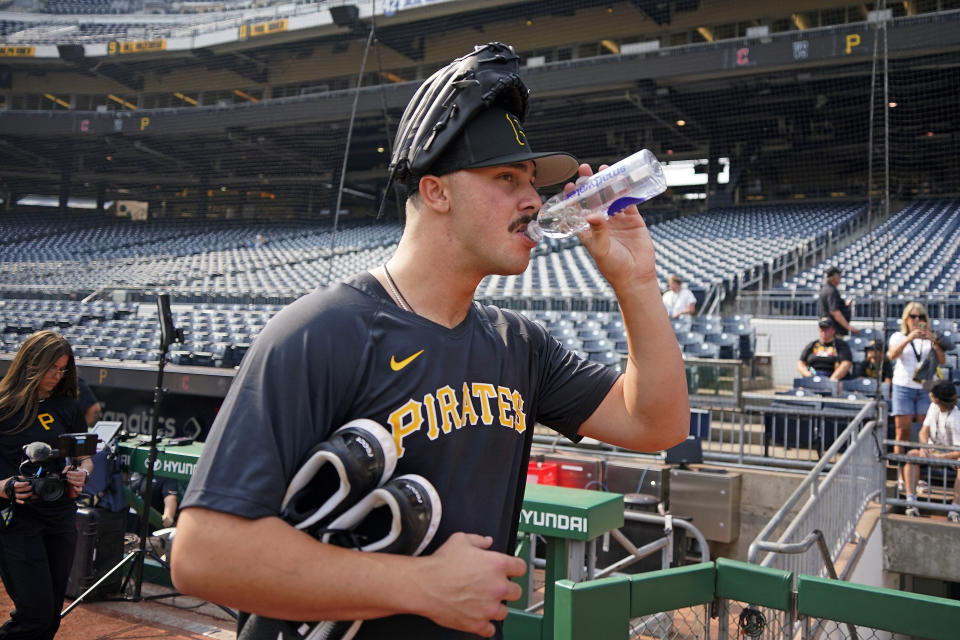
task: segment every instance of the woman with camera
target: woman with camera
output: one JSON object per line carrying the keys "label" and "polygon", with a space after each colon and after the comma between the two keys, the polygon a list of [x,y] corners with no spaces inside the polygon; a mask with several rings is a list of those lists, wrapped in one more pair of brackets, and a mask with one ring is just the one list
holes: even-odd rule
{"label": "woman with camera", "polygon": [[86,432],[87,428],[82,410],[76,400],[78,392],[77,372],[71,347],[63,337],[51,331],[39,331],[24,340],[0,385],[0,544],[0,577],[16,608],[0,629],[0,639],[48,640],[53,638],[57,631],[76,544],[75,501],[94,465],[89,457],[71,460],[72,466],[65,468],[65,461],[50,450],[57,448],[59,436],[73,432]]}
{"label": "woman with camera", "polygon": [[[894,418],[896,439],[902,441],[910,441],[912,422],[923,422],[930,405],[929,395],[921,382],[914,379],[919,366],[932,350],[940,365],[945,363],[945,354],[928,328],[928,315],[925,306],[913,300],[905,306],[901,320],[901,330],[894,333],[889,340],[888,358],[894,363],[891,394],[891,414]],[[898,479],[898,491],[904,492],[904,481],[901,468],[901,475]],[[894,453],[904,453],[903,447],[895,444]]]}

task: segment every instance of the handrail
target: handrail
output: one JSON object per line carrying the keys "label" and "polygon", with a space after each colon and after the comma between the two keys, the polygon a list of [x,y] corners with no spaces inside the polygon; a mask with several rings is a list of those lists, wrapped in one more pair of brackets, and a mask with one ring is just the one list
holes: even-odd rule
{"label": "handrail", "polygon": [[686,530],[697,540],[700,550],[701,562],[709,562],[709,548],[705,537],[695,525],[685,520],[665,515],[649,513],[624,511],[624,519],[653,524],[665,524],[665,536],[638,548],[618,530],[611,531],[611,535],[631,554],[601,570],[596,572],[595,577],[600,578],[620,569],[659,550],[669,546],[672,541],[672,527],[676,525]]}
{"label": "handrail", "polygon": [[[820,475],[840,449],[848,443],[854,440],[853,434],[857,433],[860,427],[868,416],[876,415],[880,405],[874,398],[868,402],[857,414],[846,428],[837,438],[802,482],[779,510],[764,527],[749,546],[748,555],[748,562],[755,563],[761,550],[765,550],[768,545],[774,544],[766,540],[783,522],[803,497],[812,498],[820,494]],[[840,466],[839,462],[830,473],[835,473]]]}
{"label": "handrail", "polygon": [[[805,553],[815,543],[822,557],[829,576],[832,580],[837,580],[838,576],[823,533],[820,529],[815,529],[800,541],[792,543],[770,543],[770,550],[780,553],[793,554]],[[850,623],[846,623],[850,638],[854,640],[858,639],[855,625]]]}

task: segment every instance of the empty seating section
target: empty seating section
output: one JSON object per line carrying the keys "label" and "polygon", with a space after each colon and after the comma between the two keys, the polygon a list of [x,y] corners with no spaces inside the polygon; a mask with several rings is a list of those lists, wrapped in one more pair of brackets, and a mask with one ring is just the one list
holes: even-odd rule
{"label": "empty seating section", "polygon": [[[101,288],[163,289],[182,301],[221,301],[288,302],[318,286],[337,281],[384,261],[393,251],[400,234],[400,225],[393,223],[348,226],[339,230],[334,241],[329,226],[304,223],[262,223],[196,220],[139,223],[104,221],[93,224],[84,216],[61,223],[57,218],[6,218],[0,227],[8,241],[0,258],[0,283],[8,290],[51,291],[83,297]],[[255,239],[261,232],[268,242],[260,246]]]}
{"label": "empty seating section", "polygon": [[[0,36],[4,37],[5,43],[54,44],[93,42],[107,42],[111,40],[148,40],[175,37],[189,37],[215,29],[222,30],[235,28],[242,22],[260,17],[266,19],[316,12],[321,0],[291,3],[280,0],[201,0],[194,2],[170,2],[166,0],[44,0],[38,12],[26,11],[13,5],[0,14]],[[123,23],[115,22],[118,15],[122,15]]]}
{"label": "empty seating section", "polygon": [[[69,339],[78,359],[123,362],[157,363],[159,354],[160,330],[155,303],[86,302],[61,300],[1,299],[0,304],[0,355],[12,356],[28,334],[43,329],[56,330]],[[184,342],[171,345],[168,355],[172,364],[223,367],[236,367],[262,327],[285,305],[279,304],[184,304],[173,300],[174,325],[184,331]],[[624,328],[618,312],[528,310],[523,313],[546,328],[550,334],[585,358],[601,362],[619,370],[627,351]],[[713,323],[678,323],[677,335],[688,358],[749,358],[755,344],[755,332],[749,328],[749,319],[728,316]]]}
{"label": "empty seating section", "polygon": [[[716,209],[649,226],[657,254],[657,275],[662,289],[666,289],[667,276],[674,273],[680,275],[702,304],[705,292],[714,287],[722,287],[727,295],[734,295],[740,287],[755,282],[778,263],[824,243],[828,234],[846,228],[852,219],[862,215],[865,209],[863,204],[814,204]],[[481,283],[477,293],[480,299],[511,307],[539,309],[608,310],[615,308],[614,294],[577,238],[545,241],[537,250],[527,271],[517,276],[490,276]]]}
{"label": "empty seating section", "polygon": [[[60,309],[3,307],[4,341],[7,350],[26,334],[51,322],[70,333],[82,357],[140,360],[156,358],[154,328],[149,315],[153,292],[168,291],[175,303],[192,309],[185,321],[188,340],[170,353],[175,363],[234,366],[257,331],[238,331],[238,327],[260,327],[248,317],[218,318],[214,323],[203,315],[222,303],[269,305],[274,310],[319,286],[325,286],[382,263],[392,254],[402,232],[399,223],[347,223],[333,236],[329,226],[306,222],[260,222],[198,219],[134,222],[87,213],[63,218],[53,214],[2,217],[0,231],[8,239],[0,260],[0,285],[8,298],[70,298],[77,301],[97,292],[109,300],[111,291],[124,290],[144,301],[139,312],[122,317],[88,317],[87,309]],[[732,292],[770,265],[800,251],[863,212],[862,204],[727,208],[650,225],[657,252],[658,277],[664,289],[667,274],[680,273],[695,292],[719,285]],[[577,238],[544,241],[533,253],[530,266],[522,275],[488,277],[478,287],[477,299],[520,310],[543,323],[553,335],[585,356],[618,367],[627,348],[613,292]],[[749,359],[755,351],[756,337],[748,317],[695,317],[676,321],[674,329],[685,355],[691,358]],[[52,300],[6,301],[41,305]],[[257,243],[258,234],[264,234],[267,243]]]}
{"label": "empty seating section", "polygon": [[[156,363],[159,357],[160,329],[155,305],[143,303],[83,302],[59,300],[8,300],[0,300],[0,353],[10,355],[14,353],[28,333],[47,328],[60,332],[70,341],[77,359],[124,362]],[[173,305],[174,324],[184,331],[184,343],[171,345],[168,359],[174,364],[236,367],[246,350],[269,319],[281,309],[282,305],[247,304],[243,305],[216,304],[197,307],[190,305]]]}
{"label": "empty seating section", "polygon": [[906,302],[913,296],[925,296],[929,294],[949,296],[960,291],[960,199],[938,199],[913,202],[835,255],[783,282],[778,288],[788,291],[817,291],[822,284],[823,274],[828,265],[837,265],[843,272],[843,287],[848,294],[881,293],[888,290]]}
{"label": "empty seating section", "polygon": [[664,222],[650,228],[657,250],[658,279],[665,284],[668,274],[677,273],[693,291],[702,291],[720,282],[728,293],[735,293],[741,282],[754,281],[762,270],[814,244],[823,242],[832,231],[843,229],[851,220],[865,213],[863,204],[817,204],[762,206],[712,209],[706,212]]}

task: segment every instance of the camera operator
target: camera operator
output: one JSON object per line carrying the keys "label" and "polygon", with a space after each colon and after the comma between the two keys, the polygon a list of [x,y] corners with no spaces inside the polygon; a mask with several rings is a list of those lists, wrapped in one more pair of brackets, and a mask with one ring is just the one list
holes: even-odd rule
{"label": "camera operator", "polygon": [[[0,505],[4,516],[0,522],[0,577],[16,608],[0,629],[0,639],[52,640],[59,627],[61,611],[76,544],[75,501],[94,465],[89,456],[71,460],[72,466],[64,469],[65,461],[52,452],[62,434],[87,431],[83,413],[77,401],[77,372],[71,347],[63,337],[51,331],[40,331],[27,338],[19,349],[7,373],[0,382]],[[22,467],[36,470],[27,477],[20,472]]]}

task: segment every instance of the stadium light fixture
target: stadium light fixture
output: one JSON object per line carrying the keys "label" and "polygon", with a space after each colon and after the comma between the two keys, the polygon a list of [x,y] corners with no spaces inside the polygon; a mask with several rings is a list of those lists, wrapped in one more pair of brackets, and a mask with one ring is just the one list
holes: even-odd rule
{"label": "stadium light fixture", "polygon": [[137,106],[124,99],[120,97],[113,94],[108,94],[107,97],[109,99],[120,104],[126,108],[133,110],[137,110]]}
{"label": "stadium light fixture", "polygon": [[195,99],[180,92],[174,92],[174,96],[183,101],[193,106],[197,106],[199,102]]}
{"label": "stadium light fixture", "polygon": [[43,94],[45,98],[67,109],[71,109],[72,108],[69,103],[64,100],[59,98],[54,95],[49,93]]}
{"label": "stadium light fixture", "polygon": [[259,102],[259,100],[243,91],[238,89],[234,89],[233,93],[239,97],[240,97],[251,102]]}

